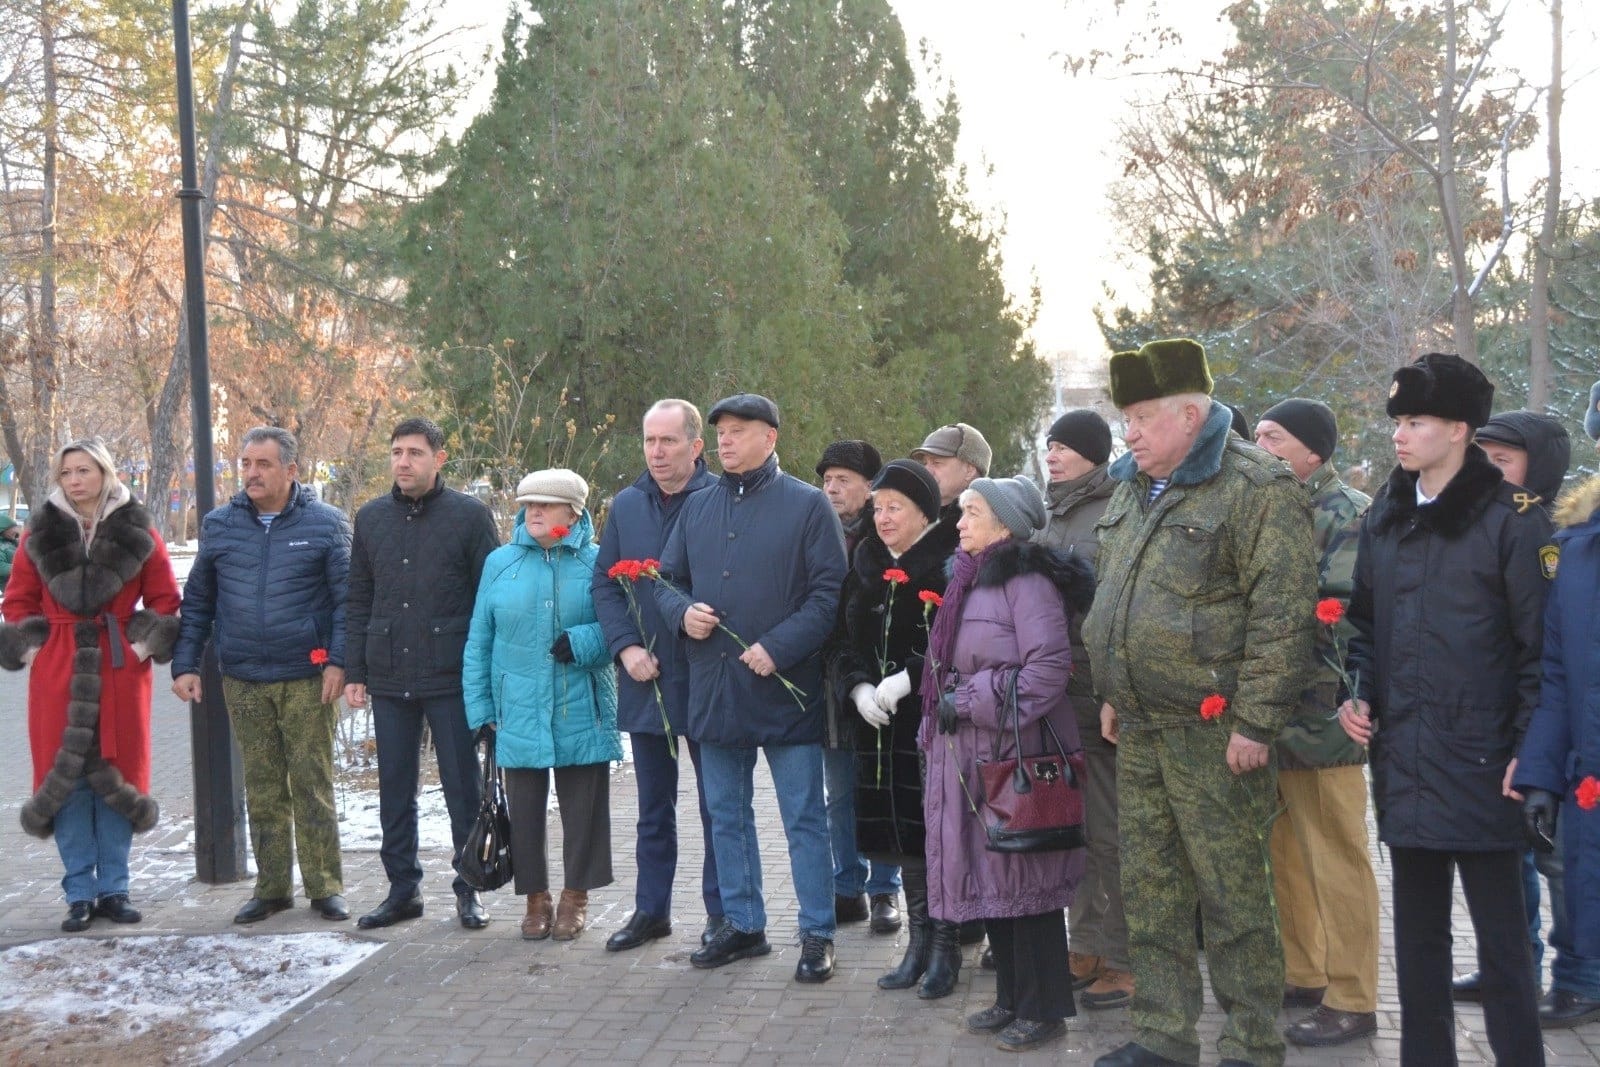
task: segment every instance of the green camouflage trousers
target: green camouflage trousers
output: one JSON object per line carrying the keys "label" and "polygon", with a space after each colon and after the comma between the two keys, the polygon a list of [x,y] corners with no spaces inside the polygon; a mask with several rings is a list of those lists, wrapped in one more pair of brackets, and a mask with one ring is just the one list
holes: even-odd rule
{"label": "green camouflage trousers", "polygon": [[1268,841],[1277,798],[1275,765],[1237,777],[1225,762],[1230,730],[1225,721],[1174,728],[1121,731],[1117,757],[1122,882],[1135,987],[1130,1016],[1138,1043],[1159,1054],[1187,1064],[1199,1063],[1200,1048],[1196,1029],[1203,993],[1195,935],[1196,905],[1201,908],[1208,968],[1215,996],[1228,1015],[1218,1046],[1222,1058],[1238,1058],[1261,1067],[1282,1067],[1286,1050],[1276,1026],[1286,972],[1272,889]]}
{"label": "green camouflage trousers", "polygon": [[264,899],[293,897],[292,863],[296,849],[306,894],[315,899],[343,893],[339,832],[334,800],[332,752],[338,709],[320,702],[322,678],[316,677],[285,682],[255,683],[224,677],[224,695],[242,757],[251,843],[258,871],[255,895]]}

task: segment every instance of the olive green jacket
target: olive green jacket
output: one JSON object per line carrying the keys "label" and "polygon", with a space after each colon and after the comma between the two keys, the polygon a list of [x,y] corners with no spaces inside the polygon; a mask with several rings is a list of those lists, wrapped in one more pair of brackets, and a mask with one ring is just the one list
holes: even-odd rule
{"label": "olive green jacket", "polygon": [[1201,703],[1214,694],[1228,701],[1222,725],[1254,741],[1271,744],[1294,710],[1311,676],[1314,650],[1317,571],[1309,498],[1290,468],[1264,451],[1230,435],[1231,412],[1214,400],[1204,428],[1158,499],[1149,502],[1151,479],[1138,469],[1131,452],[1114,461],[1109,472],[1120,484],[1099,524],[1098,594],[1083,626],[1097,693],[1114,707],[1123,731],[1181,726],[1199,723]]}
{"label": "olive green jacket", "polygon": [[[1279,737],[1277,745],[1280,770],[1302,770],[1365,764],[1367,750],[1350,740],[1337,720],[1339,678],[1332,665],[1341,658],[1333,645],[1336,633],[1342,648],[1355,629],[1346,621],[1333,628],[1317,624],[1312,683],[1303,691],[1297,709]],[[1343,483],[1331,464],[1324,464],[1304,483],[1311,500],[1316,546],[1320,559],[1318,598],[1332,598],[1347,606],[1351,595],[1360,529],[1371,498]]]}

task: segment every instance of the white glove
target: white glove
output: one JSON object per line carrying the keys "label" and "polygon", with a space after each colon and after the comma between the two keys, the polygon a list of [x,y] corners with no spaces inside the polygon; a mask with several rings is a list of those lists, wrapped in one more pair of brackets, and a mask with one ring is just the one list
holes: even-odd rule
{"label": "white glove", "polygon": [[881,680],[876,689],[876,700],[879,707],[887,714],[893,714],[899,702],[910,694],[912,687],[908,672],[903,669]]}
{"label": "white glove", "polygon": [[144,642],[130,642],[130,647],[137,659],[142,662],[150,658],[150,651]]}
{"label": "white glove", "polygon": [[857,685],[852,691],[851,695],[859,714],[867,724],[876,728],[887,726],[890,721],[889,715],[880,708],[877,700],[875,687],[864,682]]}

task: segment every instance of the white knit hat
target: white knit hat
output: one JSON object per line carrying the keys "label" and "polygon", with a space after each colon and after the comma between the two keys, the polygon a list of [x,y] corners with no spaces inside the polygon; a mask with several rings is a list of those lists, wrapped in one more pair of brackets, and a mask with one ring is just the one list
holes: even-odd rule
{"label": "white knit hat", "polygon": [[584,479],[574,471],[563,469],[547,469],[528,474],[518,483],[516,498],[517,503],[543,502],[566,503],[579,513],[584,510],[589,489]]}

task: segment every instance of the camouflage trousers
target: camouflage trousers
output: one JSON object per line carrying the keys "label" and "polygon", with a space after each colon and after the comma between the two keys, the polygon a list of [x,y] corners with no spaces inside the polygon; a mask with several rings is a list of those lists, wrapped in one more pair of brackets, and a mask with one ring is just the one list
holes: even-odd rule
{"label": "camouflage trousers", "polygon": [[1197,903],[1202,913],[1207,964],[1214,993],[1228,1017],[1217,1046],[1223,1058],[1237,1058],[1261,1067],[1282,1067],[1286,1049],[1275,1024],[1283,997],[1284,961],[1272,890],[1268,842],[1276,803],[1276,765],[1238,777],[1225,762],[1230,731],[1224,723],[1197,723],[1193,726],[1150,730],[1122,729],[1117,756],[1122,883],[1135,990],[1130,1015],[1138,1044],[1181,1063],[1199,1063],[1197,1027],[1203,992],[1194,927]]}
{"label": "camouflage trousers", "polygon": [[332,751],[337,717],[336,706],[321,703],[321,677],[260,684],[224,677],[224,695],[243,761],[250,837],[258,872],[255,895],[264,899],[293,897],[292,864],[297,850],[306,895],[314,899],[344,893],[337,814],[334,801]]}

